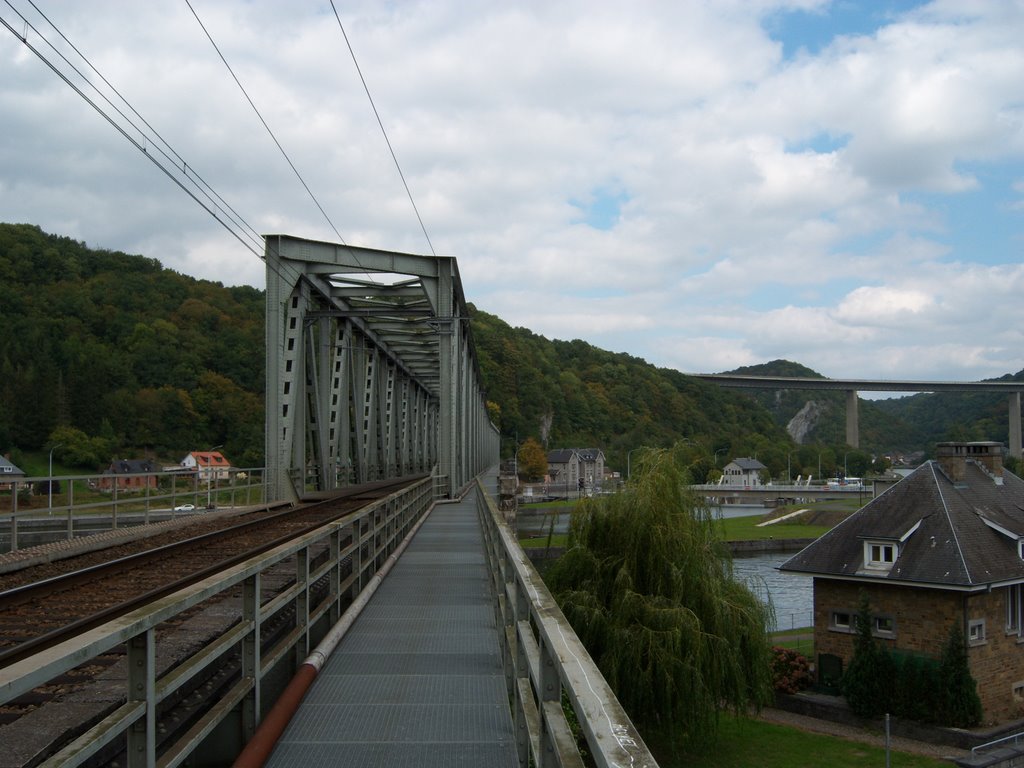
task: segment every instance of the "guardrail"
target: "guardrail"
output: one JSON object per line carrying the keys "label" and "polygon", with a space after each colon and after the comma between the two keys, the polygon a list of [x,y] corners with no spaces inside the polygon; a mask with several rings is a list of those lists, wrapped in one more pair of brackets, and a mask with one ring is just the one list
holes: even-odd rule
{"label": "guardrail", "polygon": [[[95,521],[106,516],[109,522],[108,528],[117,528],[126,524],[149,524],[153,515],[171,515],[176,508],[189,503],[197,514],[212,506],[247,506],[263,502],[265,498],[264,468],[246,468],[233,471],[228,477],[207,479],[194,472],[167,472],[47,476],[12,479],[10,487],[0,491],[0,500],[10,494],[10,512],[0,513],[0,523],[7,522],[6,547],[0,546],[0,551],[15,551],[19,549],[19,523],[45,520],[41,525],[51,527],[51,522],[63,521],[62,532],[54,531],[52,538],[71,539],[84,533],[96,533]],[[44,493],[33,494],[47,499],[46,508],[22,507],[19,494],[34,487],[47,489]],[[86,521],[92,523],[87,530],[79,530]]]}
{"label": "guardrail", "polygon": [[[270,696],[268,675],[280,676],[281,665],[287,666],[289,675],[331,625],[337,622],[348,602],[356,596],[432,504],[431,479],[426,479],[301,537],[66,642],[0,670],[0,706],[124,643],[128,649],[128,670],[124,703],[40,765],[45,766],[79,766],[117,740],[127,740],[127,765],[168,768],[184,764],[218,725],[237,712],[241,714],[235,754],[254,733],[266,695]],[[161,675],[157,666],[155,633],[158,625],[240,584],[242,596],[237,620],[217,638]],[[241,677],[184,734],[158,749],[159,708],[237,651],[241,659]],[[291,558],[295,564],[295,583],[263,602],[261,583],[265,571]],[[261,648],[261,628],[287,609],[296,612],[292,628],[270,648]],[[311,586],[325,577],[331,586],[319,604],[314,602]],[[312,549],[328,554],[314,562]]]}
{"label": "guardrail", "polygon": [[600,768],[628,766],[635,768],[657,768],[656,762],[609,686],[515,538],[481,483],[477,497],[496,600],[496,610],[507,689],[513,705],[519,764],[544,768],[583,765],[576,739],[563,710],[563,692],[576,717],[592,760]]}

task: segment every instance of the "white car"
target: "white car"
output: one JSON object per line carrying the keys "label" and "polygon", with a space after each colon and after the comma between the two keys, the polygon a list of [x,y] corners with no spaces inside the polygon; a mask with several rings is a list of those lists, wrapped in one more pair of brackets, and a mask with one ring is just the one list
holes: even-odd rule
{"label": "white car", "polygon": [[191,512],[195,510],[195,505],[191,504],[185,504],[174,507],[174,512]]}

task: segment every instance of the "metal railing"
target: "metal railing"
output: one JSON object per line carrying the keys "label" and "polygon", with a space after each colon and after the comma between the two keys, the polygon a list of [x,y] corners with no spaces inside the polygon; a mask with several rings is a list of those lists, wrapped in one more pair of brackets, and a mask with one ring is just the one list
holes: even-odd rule
{"label": "metal railing", "polygon": [[[11,487],[0,490],[0,505],[7,506],[8,511],[0,513],[0,552],[18,550],[22,545],[21,538],[30,525],[36,531],[33,535],[51,540],[64,539],[128,525],[150,524],[155,517],[162,519],[181,512],[174,509],[189,503],[200,514],[209,507],[246,506],[262,503],[265,499],[264,468],[248,468],[234,471],[225,477],[208,479],[193,472],[167,472],[47,476],[13,479]],[[47,507],[25,506],[19,497],[34,487],[46,487]],[[32,498],[44,498],[43,494],[35,493]],[[61,489],[51,494],[50,489],[57,486]]]}
{"label": "metal railing", "polygon": [[489,566],[496,598],[496,611],[508,694],[513,704],[519,764],[545,768],[583,765],[576,739],[563,710],[563,693],[577,720],[591,758],[598,767],[629,766],[636,768],[657,768],[656,762],[609,686],[501,516],[493,500],[481,484],[477,496]]}
{"label": "metal railing", "polygon": [[997,747],[1003,747],[1008,745],[1017,748],[1024,739],[1024,732],[1020,732],[975,746],[971,748],[972,755],[976,755],[982,752],[990,750]]}
{"label": "metal railing", "polygon": [[[167,768],[182,765],[220,724],[240,712],[241,727],[236,732],[235,754],[254,732],[264,706],[264,696],[270,697],[268,676],[280,677],[283,664],[289,674],[341,614],[348,601],[356,596],[432,504],[431,479],[426,479],[377,501],[350,515],[106,624],[51,649],[0,669],[0,706],[124,643],[127,647],[129,671],[123,704],[40,765],[47,766],[78,766],[116,742],[127,744],[126,765]],[[163,674],[158,674],[155,635],[157,626],[208,600],[221,597],[240,584],[242,595],[237,620],[221,634]],[[219,696],[216,705],[170,743],[157,747],[160,706],[214,669],[232,652],[241,656],[241,677]],[[293,558],[295,580],[282,591],[263,601],[262,579],[269,569]],[[261,629],[284,611],[295,611],[292,627],[269,648],[261,648]],[[330,583],[325,597],[315,603],[311,587],[324,578]],[[329,553],[314,560],[314,550]],[[217,730],[219,740],[224,738],[224,727]]]}

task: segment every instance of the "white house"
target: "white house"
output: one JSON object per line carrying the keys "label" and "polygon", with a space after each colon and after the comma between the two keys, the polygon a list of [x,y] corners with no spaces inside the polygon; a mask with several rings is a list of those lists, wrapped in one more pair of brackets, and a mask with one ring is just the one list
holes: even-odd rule
{"label": "white house", "polygon": [[180,463],[181,468],[191,471],[196,471],[200,480],[224,480],[230,477],[231,465],[223,455],[216,451],[192,451]]}
{"label": "white house", "polygon": [[723,484],[730,486],[758,486],[762,485],[761,472],[768,468],[756,459],[748,458],[736,458],[723,469],[724,479]]}

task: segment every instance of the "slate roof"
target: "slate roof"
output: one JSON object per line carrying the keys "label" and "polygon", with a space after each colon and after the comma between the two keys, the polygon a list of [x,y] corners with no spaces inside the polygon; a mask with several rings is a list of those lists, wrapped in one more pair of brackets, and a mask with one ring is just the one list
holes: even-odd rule
{"label": "slate roof", "polygon": [[15,465],[4,457],[0,455],[0,477],[24,477],[25,473]]}
{"label": "slate roof", "polygon": [[575,452],[575,449],[557,449],[549,452],[547,458],[548,464],[564,464],[570,461]]}
{"label": "slate roof", "polygon": [[549,464],[564,464],[569,462],[575,453],[581,461],[588,462],[595,462],[601,453],[600,449],[588,448],[569,448],[567,449],[557,449],[548,452],[547,459]]}
{"label": "slate roof", "polygon": [[[1024,480],[1004,470],[1001,483],[973,461],[967,460],[964,479],[954,484],[935,461],[927,462],[783,564],[779,570],[842,578],[866,579],[969,590],[980,589],[994,584],[1024,581],[1024,563],[1018,551],[1018,540],[1024,536]],[[899,542],[897,557],[889,572],[864,568],[864,541]]]}
{"label": "slate roof", "polygon": [[151,473],[161,471],[154,461],[147,459],[134,459],[130,460],[114,460],[104,474],[128,474]]}
{"label": "slate roof", "polygon": [[736,458],[730,463],[735,465],[744,471],[759,471],[767,468],[766,466],[756,459],[748,458]]}

